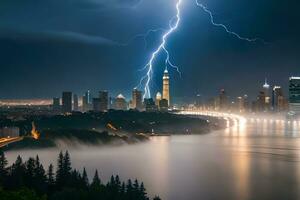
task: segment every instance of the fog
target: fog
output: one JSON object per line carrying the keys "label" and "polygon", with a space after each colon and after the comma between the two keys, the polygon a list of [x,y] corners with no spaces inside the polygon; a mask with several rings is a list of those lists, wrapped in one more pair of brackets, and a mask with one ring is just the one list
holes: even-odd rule
{"label": "fog", "polygon": [[78,144],[73,148],[61,141],[58,148],[15,151],[10,151],[5,154],[11,164],[19,154],[25,159],[38,154],[43,164],[47,166],[51,163],[55,164],[59,151],[69,149],[73,168],[82,169],[86,167],[89,177],[93,176],[95,169],[99,170],[102,179],[105,183],[112,174],[119,174],[122,180],[130,178],[139,180],[144,182],[150,196],[159,195],[164,199],[172,200],[219,199],[230,199],[234,200],[247,199],[300,199],[300,158],[299,154],[300,148],[300,123],[290,123],[282,121],[275,121],[249,120],[242,123],[238,123],[232,127],[203,135],[189,135],[152,137],[150,141],[133,145],[128,144],[108,146],[103,145],[95,146],[89,146]]}

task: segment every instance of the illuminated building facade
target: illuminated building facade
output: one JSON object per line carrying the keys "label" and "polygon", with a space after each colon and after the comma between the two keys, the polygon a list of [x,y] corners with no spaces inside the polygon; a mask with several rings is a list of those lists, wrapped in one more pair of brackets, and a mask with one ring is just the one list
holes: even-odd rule
{"label": "illuminated building facade", "polygon": [[114,104],[114,109],[119,110],[127,110],[127,103],[124,96],[121,94],[119,94],[116,98]]}
{"label": "illuminated building facade", "polygon": [[134,109],[136,109],[140,111],[143,109],[142,96],[142,92],[138,90],[135,87],[132,92],[132,100],[131,107]]}
{"label": "illuminated building facade", "polygon": [[168,102],[168,106],[170,106],[170,89],[169,91],[170,86],[169,81],[169,76],[168,71],[169,70],[165,69],[163,77],[163,93],[162,98],[167,100]]}
{"label": "illuminated building facade", "polygon": [[294,114],[295,115],[300,115],[300,77],[290,77],[289,82],[289,106],[290,112]]}

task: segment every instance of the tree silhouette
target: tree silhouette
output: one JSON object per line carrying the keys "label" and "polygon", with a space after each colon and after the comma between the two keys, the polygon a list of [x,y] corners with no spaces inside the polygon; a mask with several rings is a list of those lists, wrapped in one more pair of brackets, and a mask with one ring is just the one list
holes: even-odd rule
{"label": "tree silhouette", "polygon": [[3,152],[4,151],[0,151],[0,186],[3,185],[4,182],[7,176],[8,172],[7,166],[8,162]]}
{"label": "tree silhouette", "polygon": [[[20,199],[27,200],[73,200],[90,199],[113,200],[148,200],[146,190],[143,183],[139,184],[138,180],[135,180],[133,184],[130,178],[127,183],[121,182],[118,175],[112,176],[105,186],[101,183],[97,169],[91,184],[90,185],[85,167],[81,173],[75,169],[72,170],[70,157],[68,152],[60,152],[57,161],[57,165],[56,176],[55,176],[52,164],[50,164],[46,173],[43,166],[40,161],[39,157],[34,158],[30,158],[24,163],[19,155],[11,167],[7,167],[7,163],[4,153],[0,154],[0,171],[1,175],[5,174],[5,179],[2,178],[0,183],[3,187],[3,190],[0,186],[0,199],[9,200],[16,200]],[[154,200],[160,200],[159,198]]]}

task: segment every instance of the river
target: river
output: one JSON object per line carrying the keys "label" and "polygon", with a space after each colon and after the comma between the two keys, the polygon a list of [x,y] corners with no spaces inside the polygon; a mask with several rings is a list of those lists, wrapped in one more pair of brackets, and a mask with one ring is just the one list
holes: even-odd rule
{"label": "river", "polygon": [[[300,122],[292,122],[261,120],[250,120],[223,130],[215,131],[209,134],[201,135],[189,135],[152,137],[149,142],[133,145],[125,145],[118,147],[98,147],[84,146],[69,150],[74,168],[81,169],[85,166],[91,178],[95,169],[99,170],[102,180],[107,181],[111,174],[119,174],[121,179],[136,178],[143,181],[151,197],[157,194],[164,200],[241,200],[247,199],[255,200],[260,199],[264,200],[300,199]],[[6,153],[10,163],[14,161],[19,153],[24,159],[37,154],[45,165],[55,163],[60,149],[44,149],[42,150],[11,151]]]}

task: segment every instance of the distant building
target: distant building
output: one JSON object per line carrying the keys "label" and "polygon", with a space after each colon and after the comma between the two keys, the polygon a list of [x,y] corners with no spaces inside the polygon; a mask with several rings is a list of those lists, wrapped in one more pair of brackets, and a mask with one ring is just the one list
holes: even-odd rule
{"label": "distant building", "polygon": [[145,98],[144,101],[144,105],[147,113],[148,112],[154,112],[158,110],[157,104],[156,106],[155,103],[153,99],[151,98]]}
{"label": "distant building", "polygon": [[82,100],[82,110],[83,112],[87,112],[87,111],[91,110],[92,100],[92,98],[89,90],[83,95]]}
{"label": "distant building", "polygon": [[130,106],[134,109],[136,109],[140,111],[143,109],[142,96],[142,91],[140,91],[135,88],[134,88],[132,92],[132,100],[131,105],[133,106]]}
{"label": "distant building", "polygon": [[155,103],[158,107],[159,105],[160,100],[162,100],[162,96],[160,92],[157,92],[155,102]]}
{"label": "distant building", "polygon": [[242,113],[245,112],[245,104],[244,97],[237,97],[237,103],[236,101],[237,107],[238,112]]}
{"label": "distant building", "polygon": [[119,94],[116,98],[114,104],[114,109],[119,110],[127,110],[127,103],[124,96],[121,94]]}
{"label": "distant building", "polygon": [[266,96],[264,91],[260,91],[258,97],[257,95],[257,99],[255,103],[255,110],[258,112],[264,112],[266,109],[266,101],[265,103]]}
{"label": "distant building", "polygon": [[79,100],[77,95],[75,93],[73,96],[73,110],[75,111],[79,111]]}
{"label": "distant building", "polygon": [[101,108],[101,99],[99,98],[93,98],[92,102],[93,100],[92,106],[93,104],[93,111],[97,112],[101,112],[102,111]]}
{"label": "distant building", "polygon": [[168,100],[168,105],[169,107],[171,103],[170,100],[170,91],[169,76],[168,71],[169,70],[165,69],[163,77],[163,93],[162,98]]}
{"label": "distant building", "polygon": [[269,110],[271,104],[270,91],[270,86],[267,82],[267,78],[265,78],[265,81],[263,85],[263,91],[265,95],[265,101],[264,99],[265,103],[264,108],[265,111]]}
{"label": "distant building", "polygon": [[108,106],[109,102],[108,91],[99,91],[100,107],[100,111],[102,112],[106,112],[109,108],[109,104]]}
{"label": "distant building", "polygon": [[20,131],[21,130],[17,127],[2,127],[4,128],[0,128],[0,138],[9,137],[19,137]]}
{"label": "distant building", "polygon": [[55,98],[57,97],[53,98],[53,104],[52,105],[53,111],[57,111],[57,112],[61,110],[60,102],[60,98]]}
{"label": "distant building", "polygon": [[64,113],[68,113],[72,112],[72,92],[63,92],[62,95],[62,112]]}
{"label": "distant building", "polygon": [[165,112],[168,111],[168,101],[165,99],[161,99],[159,102],[159,109],[161,112]]}
{"label": "distant building", "polygon": [[291,113],[298,116],[299,114],[300,116],[300,77],[290,77],[289,80],[289,108]]}
{"label": "distant building", "polygon": [[219,109],[222,110],[227,110],[228,108],[228,98],[224,89],[222,89],[220,90],[219,99]]}
{"label": "distant building", "polygon": [[287,103],[285,98],[284,97],[283,91],[281,87],[279,86],[274,86],[272,92],[272,110],[275,111],[283,111],[287,109]]}

